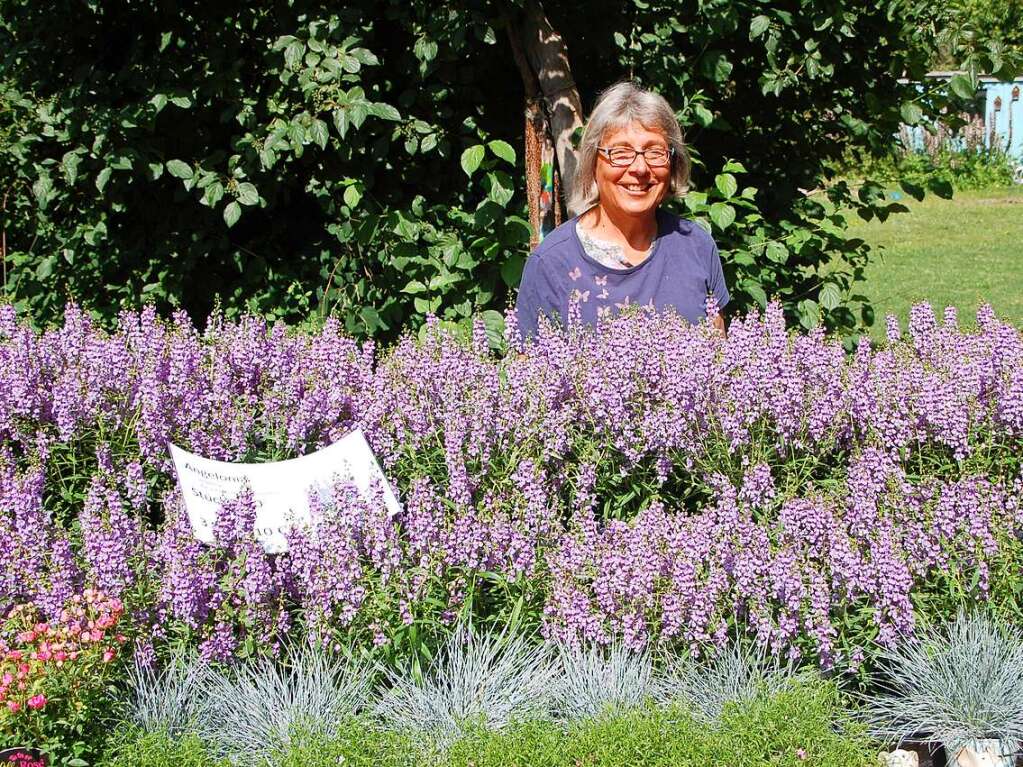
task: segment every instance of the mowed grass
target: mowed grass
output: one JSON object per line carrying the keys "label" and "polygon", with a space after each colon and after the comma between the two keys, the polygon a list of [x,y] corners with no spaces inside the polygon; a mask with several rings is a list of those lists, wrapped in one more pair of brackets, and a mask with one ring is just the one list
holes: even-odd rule
{"label": "mowed grass", "polygon": [[854,215],[849,218],[851,235],[877,246],[859,291],[871,299],[877,314],[871,337],[884,338],[886,313],[899,317],[904,329],[911,305],[923,301],[929,302],[939,315],[945,306],[957,306],[961,325],[974,326],[976,309],[984,302],[991,304],[997,315],[1023,328],[1023,186],[1008,189],[957,192],[952,200],[944,200],[931,195],[918,202],[904,195],[901,201],[911,209],[909,213],[894,214],[885,222],[866,222]]}

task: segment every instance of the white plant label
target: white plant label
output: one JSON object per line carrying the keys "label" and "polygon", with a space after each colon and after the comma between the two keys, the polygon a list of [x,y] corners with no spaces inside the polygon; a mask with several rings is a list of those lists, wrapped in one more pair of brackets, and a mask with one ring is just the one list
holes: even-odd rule
{"label": "white plant label", "polygon": [[236,498],[246,486],[251,490],[256,504],[255,536],[267,552],[279,553],[287,550],[286,533],[297,526],[310,524],[309,496],[314,493],[328,500],[334,483],[338,478],[349,479],[367,498],[374,483],[379,483],[388,512],[392,517],[400,512],[401,508],[361,430],[357,429],[334,443],[318,451],[294,459],[256,464],[218,461],[199,456],[169,443],[169,448],[193,533],[201,542],[214,543],[214,526],[218,510],[222,503]]}

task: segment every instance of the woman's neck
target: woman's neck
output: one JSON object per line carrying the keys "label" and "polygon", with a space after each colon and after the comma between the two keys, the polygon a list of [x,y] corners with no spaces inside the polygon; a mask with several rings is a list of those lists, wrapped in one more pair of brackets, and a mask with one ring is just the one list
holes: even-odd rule
{"label": "woman's neck", "polygon": [[584,227],[601,238],[616,241],[637,253],[646,252],[650,247],[657,234],[657,224],[655,210],[646,215],[636,216],[605,209],[599,203],[582,217]]}

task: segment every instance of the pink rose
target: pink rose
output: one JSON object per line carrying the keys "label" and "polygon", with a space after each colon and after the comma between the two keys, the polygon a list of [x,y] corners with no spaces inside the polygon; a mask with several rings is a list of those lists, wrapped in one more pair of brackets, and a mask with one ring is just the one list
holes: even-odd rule
{"label": "pink rose", "polygon": [[28,699],[27,705],[30,709],[37,710],[42,709],[46,704],[47,700],[44,694],[38,694]]}
{"label": "pink rose", "polygon": [[22,652],[18,650],[9,650],[6,656],[6,660],[17,661],[22,660]]}
{"label": "pink rose", "polygon": [[113,660],[116,654],[115,650],[111,648],[104,649],[102,656],[102,660],[104,663],[108,663]]}
{"label": "pink rose", "polygon": [[34,631],[29,630],[18,633],[15,640],[22,644],[27,644],[32,642],[36,639],[36,635]]}
{"label": "pink rose", "polygon": [[12,713],[17,713],[21,707],[19,703],[13,700],[7,701],[7,706],[8,710]]}

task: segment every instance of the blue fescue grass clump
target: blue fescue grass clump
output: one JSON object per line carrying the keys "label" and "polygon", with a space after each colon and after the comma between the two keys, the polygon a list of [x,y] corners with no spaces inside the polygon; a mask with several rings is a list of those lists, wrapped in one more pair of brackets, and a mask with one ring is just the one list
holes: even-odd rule
{"label": "blue fescue grass clump", "polygon": [[763,648],[747,643],[731,643],[715,656],[700,660],[683,657],[671,658],[660,678],[657,691],[661,701],[679,704],[687,708],[699,719],[706,722],[718,722],[729,704],[746,704],[765,695],[772,695],[782,692],[797,678],[795,666],[767,653]]}
{"label": "blue fescue grass clump", "polygon": [[865,712],[874,734],[897,742],[909,737],[930,739],[954,750],[975,739],[996,738],[1006,741],[1006,751],[1015,752],[1023,741],[1023,632],[980,611],[970,612],[961,610],[947,626],[932,629],[881,652],[879,662],[883,679],[881,691],[866,698]]}
{"label": "blue fescue grass clump", "polygon": [[126,723],[142,732],[149,733],[163,733],[171,737],[179,737],[192,731],[205,716],[209,700],[206,691],[212,679],[213,672],[208,664],[196,655],[176,654],[162,667],[142,664],[137,656],[127,670],[125,691],[122,697],[122,714]]}
{"label": "blue fescue grass clump", "polygon": [[365,666],[341,657],[330,655],[318,647],[302,646],[289,650],[281,660],[259,659],[213,675],[202,693],[205,699],[205,715],[198,723],[197,732],[216,755],[225,757],[236,764],[269,764],[272,754],[286,751],[305,737],[335,739],[345,723],[363,713],[371,690],[372,672]]}
{"label": "blue fescue grass clump", "polygon": [[563,646],[559,654],[559,673],[553,690],[552,711],[558,719],[569,722],[596,717],[601,714],[623,712],[641,707],[656,696],[656,678],[649,652],[642,650],[631,650],[618,641],[609,645]]}
{"label": "blue fescue grass clump", "polygon": [[424,736],[441,745],[454,741],[469,727],[477,725],[498,731],[517,721],[546,716],[555,677],[555,667],[549,648],[513,631],[480,633],[463,624],[453,634],[423,675],[391,670],[387,672],[387,689],[380,695],[375,707],[375,714],[386,728],[396,732],[413,733]]}

